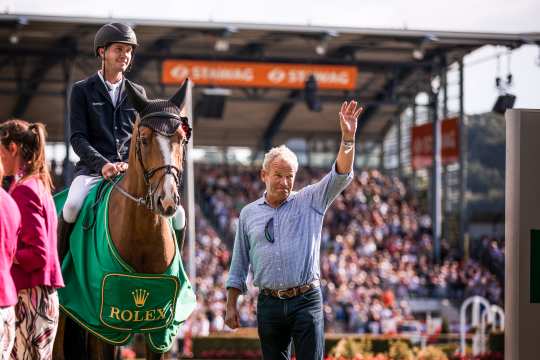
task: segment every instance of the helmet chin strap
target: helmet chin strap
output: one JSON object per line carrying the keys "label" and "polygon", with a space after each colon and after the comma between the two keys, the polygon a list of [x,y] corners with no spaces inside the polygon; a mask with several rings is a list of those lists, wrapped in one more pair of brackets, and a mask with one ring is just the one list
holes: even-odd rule
{"label": "helmet chin strap", "polygon": [[[105,66],[106,62],[105,58],[105,54],[107,47],[103,47],[103,56],[100,56],[102,61],[102,67],[104,82],[108,92],[112,91],[112,89],[107,81],[106,74],[106,68]],[[133,55],[126,69],[121,71],[123,79],[124,77],[125,79],[125,74],[130,70],[133,62]]]}
{"label": "helmet chin strap", "polygon": [[106,47],[103,47],[103,54],[104,55],[100,56],[102,61],[102,66],[103,76],[104,82],[108,92],[110,92],[112,89],[108,83],[107,81],[106,74],[106,62],[105,57]]}

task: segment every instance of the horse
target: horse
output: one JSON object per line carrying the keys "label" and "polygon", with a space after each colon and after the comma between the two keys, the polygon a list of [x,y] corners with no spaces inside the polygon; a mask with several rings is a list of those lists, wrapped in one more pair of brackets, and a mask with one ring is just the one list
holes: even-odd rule
{"label": "horse", "polygon": [[[149,100],[139,92],[126,80],[126,91],[131,103],[138,113],[133,129],[129,154],[128,167],[124,175],[114,186],[110,192],[108,207],[108,221],[108,231],[119,256],[137,273],[146,274],[162,274],[178,258],[176,253],[178,248],[170,227],[169,218],[175,214],[180,204],[180,189],[186,145],[191,135],[191,129],[186,118],[179,115],[185,103],[189,80],[186,79],[178,91],[168,100]],[[114,359],[118,357],[118,348],[92,334],[79,326],[62,311],[54,348],[54,359],[70,359],[80,358],[102,360]],[[147,340],[146,347],[147,359],[165,359],[163,354],[152,351]]]}

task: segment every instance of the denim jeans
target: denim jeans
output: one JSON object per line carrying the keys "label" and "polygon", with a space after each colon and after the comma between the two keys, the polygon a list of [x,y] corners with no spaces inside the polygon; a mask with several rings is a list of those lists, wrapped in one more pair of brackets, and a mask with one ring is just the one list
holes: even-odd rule
{"label": "denim jeans", "polygon": [[324,329],[322,295],[320,287],[290,299],[280,299],[260,294],[258,299],[257,310],[258,331],[264,360],[290,359],[291,351],[291,339],[293,343],[297,360],[322,360],[324,355]]}

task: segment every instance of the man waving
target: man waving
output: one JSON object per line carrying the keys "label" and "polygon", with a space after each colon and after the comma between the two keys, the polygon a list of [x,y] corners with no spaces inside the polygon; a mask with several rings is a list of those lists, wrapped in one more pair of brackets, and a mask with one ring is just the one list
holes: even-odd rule
{"label": "man waving", "polygon": [[324,214],[334,200],[351,182],[353,175],[354,148],[358,117],[362,111],[355,101],[343,103],[339,115],[341,134],[341,143],[337,158],[331,170],[323,179],[296,192],[292,191],[298,167],[297,156],[284,145],[272,149],[265,155],[261,172],[261,180],[265,183],[266,190],[262,197],[244,207],[241,212],[236,234],[232,260],[227,285],[228,292],[225,324],[234,329],[240,326],[237,304],[238,295],[247,291],[246,279],[249,267],[253,269],[255,286],[260,289],[257,308],[258,330],[264,359],[289,359],[291,341],[293,341],[297,359],[302,360],[322,359],[324,352],[324,334],[322,294],[320,288],[320,259],[321,233]]}

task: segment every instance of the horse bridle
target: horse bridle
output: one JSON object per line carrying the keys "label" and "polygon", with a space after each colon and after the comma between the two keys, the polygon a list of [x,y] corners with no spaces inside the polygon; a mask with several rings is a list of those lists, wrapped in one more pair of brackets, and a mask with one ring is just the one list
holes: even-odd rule
{"label": "horse bridle", "polygon": [[[153,211],[155,207],[153,200],[154,195],[165,176],[169,174],[173,176],[179,194],[181,191],[181,176],[182,172],[178,167],[169,164],[148,169],[145,167],[142,156],[140,129],[141,126],[148,127],[159,134],[170,138],[181,125],[186,135],[186,139],[183,145],[186,146],[190,139],[192,130],[189,125],[188,118],[169,112],[162,111],[160,112],[153,112],[145,115],[141,118],[137,128],[136,149],[136,157],[143,171],[144,180],[147,190],[145,197],[136,197],[130,194],[118,185],[118,181],[113,182],[113,186],[121,193],[138,204],[146,206],[148,210]],[[147,121],[151,118],[166,118],[173,121],[176,120],[178,124],[173,124],[166,129],[162,126],[160,129],[155,122]],[[165,170],[159,179],[157,185],[153,188],[150,181],[155,174],[161,170]],[[180,204],[180,196],[175,201],[177,206]]]}

